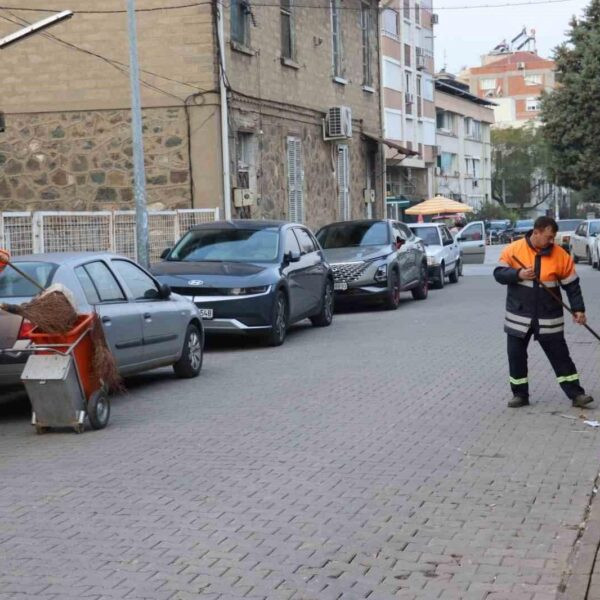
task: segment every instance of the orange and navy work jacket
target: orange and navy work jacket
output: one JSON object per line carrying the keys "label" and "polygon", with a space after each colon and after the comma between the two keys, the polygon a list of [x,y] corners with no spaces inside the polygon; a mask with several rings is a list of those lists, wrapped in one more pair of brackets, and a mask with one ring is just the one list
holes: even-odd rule
{"label": "orange and navy work jacket", "polygon": [[501,284],[508,285],[504,329],[506,333],[519,337],[525,337],[531,329],[536,337],[564,336],[564,314],[562,305],[535,281],[521,280],[517,274],[522,268],[515,259],[516,256],[527,268],[533,268],[537,278],[547,286],[557,299],[561,300],[561,288],[566,291],[572,311],[585,312],[585,307],[577,273],[571,256],[559,246],[554,245],[537,252],[532,246],[530,240],[531,231],[523,238],[511,244],[505,248],[494,271],[494,278]]}

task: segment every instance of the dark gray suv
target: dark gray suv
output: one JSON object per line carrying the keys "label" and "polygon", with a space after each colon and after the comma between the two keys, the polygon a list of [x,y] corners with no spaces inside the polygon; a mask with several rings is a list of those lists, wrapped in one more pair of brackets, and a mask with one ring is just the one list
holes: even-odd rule
{"label": "dark gray suv", "polygon": [[401,291],[410,290],[414,298],[421,300],[427,298],[428,292],[427,258],[424,243],[403,223],[391,220],[361,220],[334,223],[323,227],[317,232],[317,238],[333,271],[336,299],[377,299],[382,301],[387,309],[395,310],[399,304]]}

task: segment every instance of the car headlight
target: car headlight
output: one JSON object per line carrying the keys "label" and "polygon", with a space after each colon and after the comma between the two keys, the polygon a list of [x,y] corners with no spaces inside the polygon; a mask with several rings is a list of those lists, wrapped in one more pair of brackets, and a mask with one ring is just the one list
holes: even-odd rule
{"label": "car headlight", "polygon": [[269,284],[265,286],[261,286],[242,288],[230,288],[228,291],[228,295],[237,296],[249,295],[265,293],[269,291],[270,287]]}
{"label": "car headlight", "polygon": [[429,266],[433,266],[438,264],[438,262],[437,257],[429,255],[427,257],[427,263]]}
{"label": "car headlight", "polygon": [[387,281],[387,263],[383,263],[385,264],[380,265],[377,269],[374,277],[375,281],[380,282]]}

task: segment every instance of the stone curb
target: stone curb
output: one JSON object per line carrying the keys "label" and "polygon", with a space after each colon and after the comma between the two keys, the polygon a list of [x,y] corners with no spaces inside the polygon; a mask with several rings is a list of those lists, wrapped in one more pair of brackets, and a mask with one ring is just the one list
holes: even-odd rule
{"label": "stone curb", "polygon": [[[569,560],[568,571],[563,587],[557,595],[556,600],[586,600],[588,588],[593,574],[594,563],[600,542],[600,503],[597,499],[599,493],[595,493],[592,500],[583,534],[576,542]],[[596,487],[598,483],[598,478],[593,486]]]}

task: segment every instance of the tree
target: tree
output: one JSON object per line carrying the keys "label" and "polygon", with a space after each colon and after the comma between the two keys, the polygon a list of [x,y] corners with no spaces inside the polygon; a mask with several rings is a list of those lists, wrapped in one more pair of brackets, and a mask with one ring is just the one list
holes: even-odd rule
{"label": "tree", "polygon": [[531,124],[516,128],[492,129],[492,157],[494,165],[494,170],[492,176],[492,197],[500,202],[522,207],[542,204],[552,193],[552,188],[548,179],[548,147],[541,130]]}
{"label": "tree", "polygon": [[559,85],[555,90],[543,96],[541,113],[544,135],[548,142],[550,154],[550,169],[559,185],[579,190],[600,185],[600,104],[598,100],[600,93],[600,0],[592,0],[581,19],[572,18],[565,43],[555,49],[554,56],[557,65],[556,76]]}

